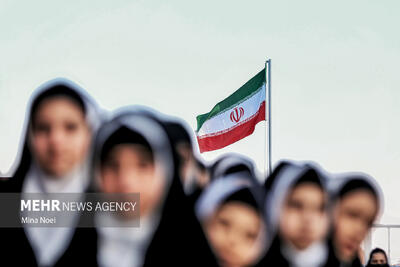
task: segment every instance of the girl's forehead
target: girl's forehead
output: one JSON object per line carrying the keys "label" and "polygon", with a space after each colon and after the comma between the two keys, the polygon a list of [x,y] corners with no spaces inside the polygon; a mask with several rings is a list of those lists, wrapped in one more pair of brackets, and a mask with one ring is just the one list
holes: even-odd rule
{"label": "girl's forehead", "polygon": [[83,93],[84,92],[79,92],[79,90],[69,86],[61,85],[55,85],[47,88],[42,91],[37,93],[37,95],[33,96],[32,102],[34,107],[36,105],[45,99],[53,97],[62,96],[64,96],[74,100],[82,106],[85,106],[85,102],[86,98]]}
{"label": "girl's forehead", "polygon": [[339,205],[340,209],[344,210],[348,210],[355,211],[360,214],[364,214],[367,217],[373,218],[377,216],[378,208],[378,201],[373,193],[366,190],[359,190],[350,193],[346,195],[339,201]]}
{"label": "girl's forehead", "polygon": [[54,125],[59,124],[59,125],[72,122],[87,125],[89,126],[89,122],[87,120],[85,115],[78,105],[66,98],[51,98],[43,101],[37,108],[35,112],[31,114],[30,120],[30,124],[34,129],[38,123],[45,123],[48,125]]}
{"label": "girl's forehead", "polygon": [[385,255],[381,252],[377,252],[373,254],[372,257],[375,258],[385,258]]}
{"label": "girl's forehead", "polygon": [[236,222],[240,222],[247,229],[252,229],[260,227],[258,223],[262,220],[261,214],[255,209],[249,205],[239,202],[227,202],[220,207],[214,214],[214,218],[221,217],[221,216],[225,218]]}
{"label": "girl's forehead", "polygon": [[296,195],[302,194],[313,193],[317,192],[323,194],[325,193],[321,186],[315,183],[309,182],[305,182],[297,184],[290,189],[287,194],[289,198],[290,197]]}
{"label": "girl's forehead", "polygon": [[110,154],[120,157],[120,158],[129,155],[137,157],[147,157],[151,152],[147,147],[141,144],[133,143],[120,143],[122,144],[117,144],[110,150]]}
{"label": "girl's forehead", "polygon": [[314,182],[308,181],[303,181],[305,182],[301,182],[296,184],[291,188],[296,189],[303,189],[316,188],[321,191],[323,191],[323,190],[320,184]]}
{"label": "girl's forehead", "polygon": [[34,116],[40,111],[44,108],[53,107],[55,106],[62,109],[66,109],[67,113],[67,110],[74,109],[78,111],[83,114],[85,114],[84,107],[74,99],[68,96],[64,95],[54,95],[56,96],[52,96],[39,100],[41,101],[35,104],[37,105],[32,106],[31,113],[32,118]]}
{"label": "girl's forehead", "polygon": [[376,204],[378,201],[377,196],[371,191],[365,188],[358,188],[351,191],[347,192],[347,194],[343,195],[341,199],[342,199],[342,202],[346,202],[344,201],[350,202],[354,202],[363,200],[368,198],[369,199],[373,199]]}
{"label": "girl's forehead", "polygon": [[257,210],[252,206],[246,203],[238,201],[229,201],[222,204],[217,211],[217,212],[221,213],[223,211],[227,212],[231,215],[247,214],[250,213],[255,214],[259,217],[261,217],[261,216]]}

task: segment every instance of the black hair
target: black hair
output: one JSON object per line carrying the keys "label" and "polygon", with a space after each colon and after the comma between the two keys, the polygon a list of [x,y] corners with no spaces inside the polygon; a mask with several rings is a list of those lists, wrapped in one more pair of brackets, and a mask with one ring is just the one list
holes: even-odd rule
{"label": "black hair", "polygon": [[182,143],[186,144],[192,148],[192,141],[190,135],[181,123],[173,122],[166,122],[165,125],[166,129],[168,133],[174,146],[179,145],[177,144]]}
{"label": "black hair", "polygon": [[226,175],[240,172],[245,171],[249,173],[250,174],[252,174],[252,172],[250,168],[245,164],[238,164],[236,165],[231,167],[226,170],[223,174],[224,175]]}
{"label": "black hair", "polygon": [[227,154],[225,155],[215,161],[209,168],[211,175],[211,180],[214,180],[223,176],[225,176],[231,174],[242,172],[246,172],[252,176],[255,176],[254,171],[253,163],[248,161],[246,159],[232,165],[227,168],[223,169],[223,172],[217,174],[217,171],[221,165],[222,164],[224,164],[224,160],[225,161],[231,157],[237,157],[234,155]]}
{"label": "black hair", "polygon": [[153,160],[153,153],[150,145],[144,137],[138,133],[131,130],[124,126],[123,126],[116,131],[112,134],[110,136],[106,141],[102,147],[101,151],[100,152],[100,163],[102,164],[106,161],[109,154],[112,149],[113,148],[117,145],[122,144],[139,144],[146,148],[148,151],[150,155],[152,160]]}
{"label": "black hair", "polygon": [[270,191],[277,178],[278,180],[283,170],[292,164],[287,161],[281,161],[278,166],[274,168],[273,172],[267,177],[266,178],[264,184],[264,188],[266,191],[266,192]]}
{"label": "black hair", "polygon": [[325,191],[321,179],[321,177],[315,169],[311,168],[309,168],[306,172],[302,174],[302,175],[296,182],[292,188],[296,187],[301,184],[306,183],[312,183],[319,187],[321,190]]}
{"label": "black hair", "polygon": [[390,263],[388,262],[388,258],[386,252],[382,249],[380,248],[376,248],[374,249],[370,252],[370,256],[369,257],[368,264],[367,264],[368,266],[371,262],[373,255],[377,253],[381,253],[384,254],[386,261],[386,263]]}
{"label": "black hair", "polygon": [[50,98],[62,96],[67,98],[77,105],[84,115],[85,113],[86,115],[86,108],[83,100],[81,96],[76,92],[67,86],[63,85],[55,85],[38,96],[33,102],[31,107],[30,116],[30,120],[33,127],[33,119],[34,119],[40,105],[43,101]]}
{"label": "black hair", "polygon": [[226,199],[225,200],[221,206],[229,202],[240,202],[248,205],[253,208],[254,208],[258,213],[260,208],[255,198],[249,188],[243,188],[236,192],[231,195]]}
{"label": "black hair", "polygon": [[342,198],[347,194],[353,191],[358,190],[362,190],[360,189],[366,190],[372,193],[375,197],[377,199],[378,194],[376,190],[377,189],[374,189],[372,185],[363,179],[355,177],[349,181],[341,188],[337,194],[337,198]]}

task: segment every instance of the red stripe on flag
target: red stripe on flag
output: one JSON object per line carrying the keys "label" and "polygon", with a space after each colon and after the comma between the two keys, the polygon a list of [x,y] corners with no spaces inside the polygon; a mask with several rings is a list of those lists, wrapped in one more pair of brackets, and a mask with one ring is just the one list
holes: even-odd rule
{"label": "red stripe on flag", "polygon": [[202,138],[197,136],[200,152],[205,152],[220,149],[238,141],[241,139],[250,135],[254,132],[255,127],[258,122],[265,120],[265,101],[263,101],[260,106],[260,107],[253,118],[238,126],[229,131],[223,132],[222,134],[218,134]]}

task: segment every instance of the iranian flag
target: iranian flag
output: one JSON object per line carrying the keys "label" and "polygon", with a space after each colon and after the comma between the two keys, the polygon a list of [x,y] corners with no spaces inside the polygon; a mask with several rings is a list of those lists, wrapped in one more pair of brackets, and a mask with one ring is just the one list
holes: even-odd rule
{"label": "iranian flag", "polygon": [[254,132],[255,127],[258,122],[265,120],[266,86],[266,81],[265,68],[231,95],[214,106],[210,112],[197,116],[197,136],[200,152],[205,152],[220,149],[238,141]]}

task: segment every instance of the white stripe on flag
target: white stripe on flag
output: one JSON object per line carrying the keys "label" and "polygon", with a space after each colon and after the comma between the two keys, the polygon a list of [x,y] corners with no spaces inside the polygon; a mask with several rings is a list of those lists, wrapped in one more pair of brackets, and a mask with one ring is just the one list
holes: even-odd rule
{"label": "white stripe on flag", "polygon": [[249,118],[257,112],[262,102],[265,101],[266,96],[265,95],[265,83],[261,86],[261,90],[248,99],[226,111],[208,120],[203,124],[198,133],[198,137],[212,133],[219,132],[230,128],[238,124],[238,122],[233,121],[229,118],[231,113],[235,107],[241,107],[244,109],[244,113],[239,122],[241,122]]}

